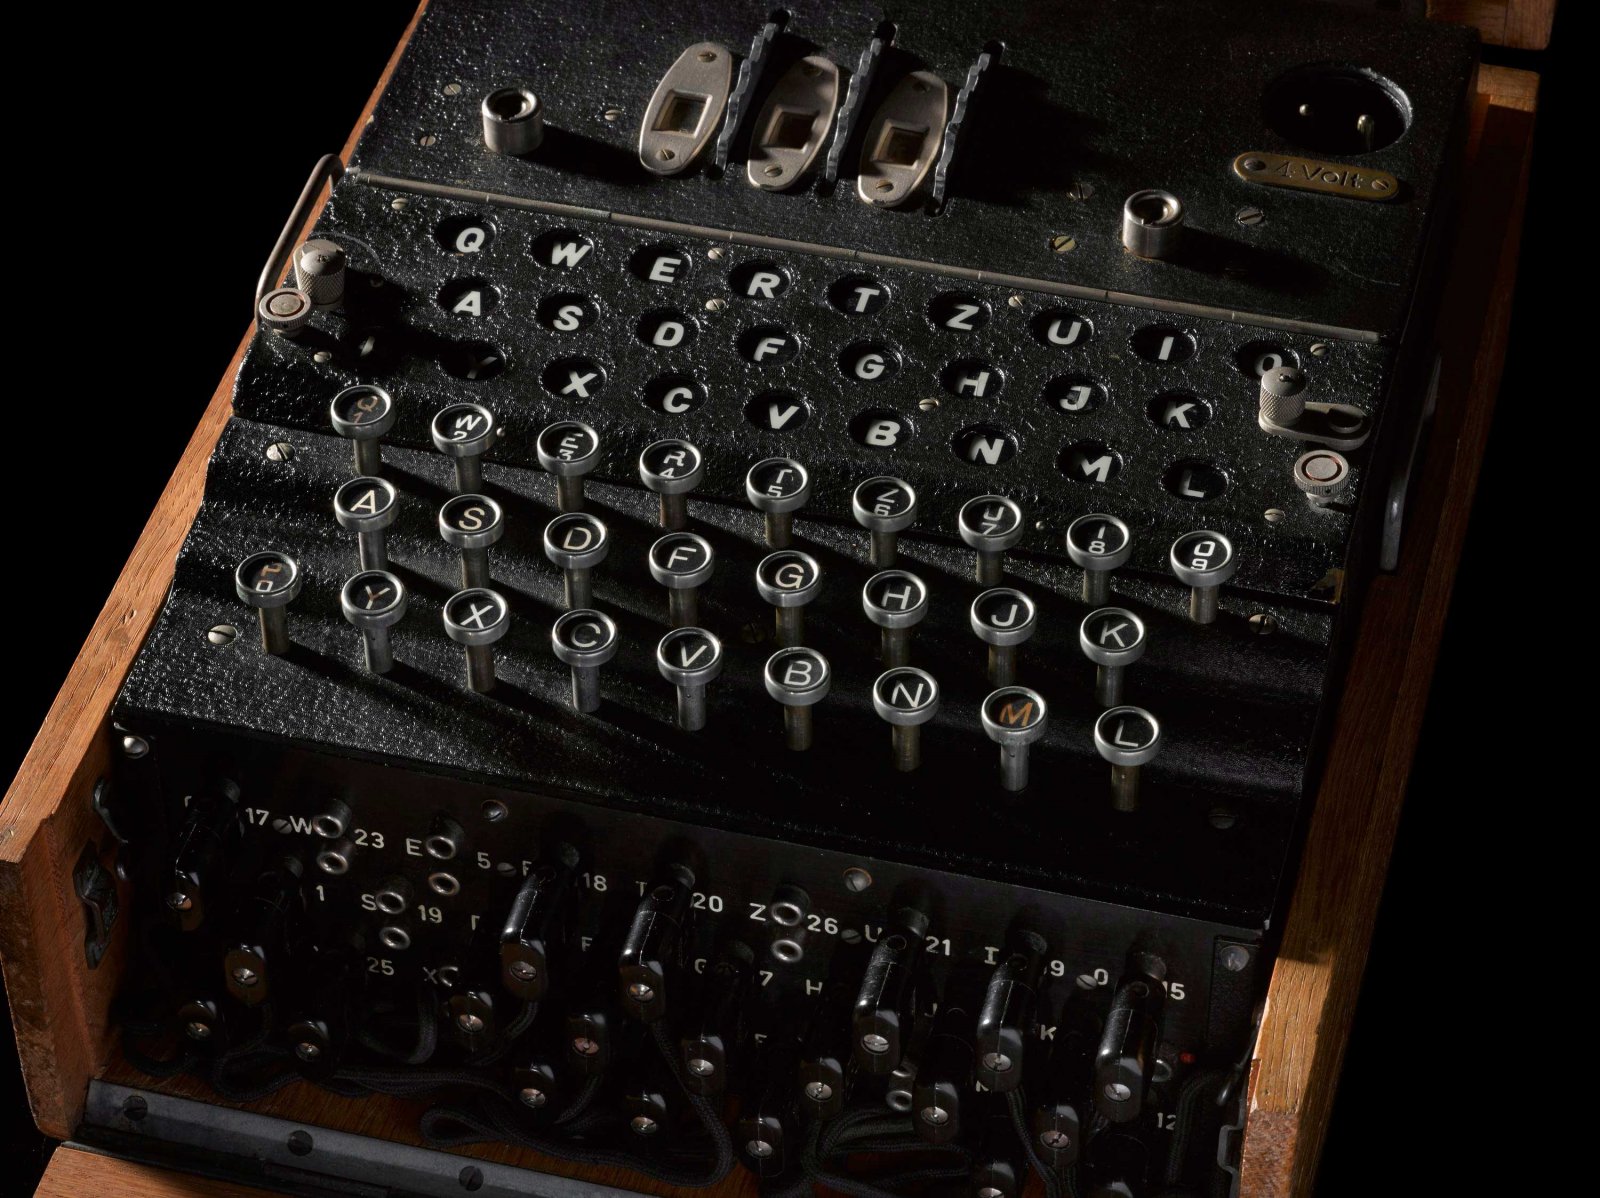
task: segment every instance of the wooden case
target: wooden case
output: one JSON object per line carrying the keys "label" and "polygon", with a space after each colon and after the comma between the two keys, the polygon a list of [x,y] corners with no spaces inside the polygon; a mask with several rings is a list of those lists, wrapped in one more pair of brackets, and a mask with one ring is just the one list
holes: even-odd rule
{"label": "wooden case", "polygon": [[[1445,347],[1435,412],[1412,484],[1399,571],[1376,579],[1362,615],[1352,669],[1338,710],[1324,780],[1318,792],[1253,1061],[1241,1158],[1241,1193],[1247,1198],[1283,1198],[1310,1193],[1335,1090],[1483,455],[1505,354],[1538,82],[1529,72],[1486,66],[1480,72],[1468,151],[1472,186],[1466,198],[1437,337]],[[84,959],[85,915],[72,881],[86,849],[108,862],[112,839],[93,806],[93,791],[121,742],[108,720],[111,704],[168,586],[176,553],[200,500],[207,459],[228,416],[236,354],[0,807],[0,957],[33,1118],[43,1133],[66,1140],[79,1124],[91,1078],[221,1102],[184,1079],[153,1082],[120,1060],[110,1009],[126,959],[126,921],[119,921],[96,968]],[[416,1104],[392,1098],[347,1099],[296,1083],[251,1108],[310,1124],[417,1144]],[[39,1193],[53,1195],[98,1193],[257,1194],[242,1187],[172,1177],[74,1149],[59,1150]],[[1432,0],[1434,15],[1481,22],[1487,40],[1534,48],[1547,43],[1554,0],[1466,4]],[[674,1189],[616,1169],[585,1168],[491,1145],[462,1152],[666,1196]],[[718,1187],[718,1198],[754,1198],[751,1175],[737,1171]],[[404,47],[402,40],[344,150],[346,157]]]}

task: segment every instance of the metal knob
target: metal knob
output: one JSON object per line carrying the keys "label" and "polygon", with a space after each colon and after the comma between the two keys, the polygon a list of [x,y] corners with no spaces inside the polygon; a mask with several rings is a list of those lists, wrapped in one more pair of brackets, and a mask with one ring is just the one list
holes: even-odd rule
{"label": "metal knob", "polygon": [[1097,665],[1096,699],[1104,707],[1114,707],[1122,702],[1125,669],[1143,656],[1146,642],[1145,626],[1138,616],[1124,608],[1106,607],[1090,612],[1080,624],[1079,643],[1084,655]]}
{"label": "metal knob", "polygon": [[588,713],[598,709],[601,701],[599,679],[600,667],[613,658],[619,645],[618,631],[614,622],[605,614],[590,608],[581,608],[563,613],[552,626],[551,637],[552,649],[556,658],[571,668],[573,705],[578,711]]}
{"label": "metal knob", "polygon": [[916,575],[904,570],[886,570],[873,575],[864,585],[862,591],[862,606],[867,617],[881,629],[881,658],[883,666],[888,669],[908,665],[911,630],[922,621],[928,611],[928,590]]}
{"label": "metal knob", "polygon": [[290,339],[294,339],[307,324],[314,310],[311,298],[298,288],[285,287],[272,290],[265,294],[258,303],[256,311],[257,322],[260,327],[280,336]]}
{"label": "metal knob", "polygon": [[786,743],[791,750],[801,751],[809,749],[813,742],[813,725],[811,708],[828,694],[831,684],[831,671],[827,660],[815,650],[801,646],[779,649],[770,657],[763,668],[764,683],[770,696],[784,705]]}
{"label": "metal knob", "polygon": [[1024,517],[1020,506],[1010,499],[999,495],[983,495],[967,501],[959,511],[957,521],[959,535],[966,544],[976,550],[975,577],[977,582],[988,587],[996,586],[1002,581],[1004,570],[1003,554],[1020,540],[1024,530]]}
{"label": "metal knob", "polygon": [[379,442],[392,428],[398,414],[391,395],[384,389],[375,385],[362,384],[342,389],[330,403],[330,417],[333,429],[340,436],[352,441],[355,471],[358,476],[376,476],[381,468],[381,453]]}
{"label": "metal knob", "polygon": [[494,415],[485,406],[475,403],[460,403],[447,406],[434,416],[431,426],[431,437],[438,451],[454,459],[456,492],[463,494],[479,493],[483,485],[481,459],[496,442],[498,433]]}
{"label": "metal knob", "polygon": [[444,604],[442,616],[447,637],[465,646],[468,686],[481,694],[489,691],[495,686],[494,644],[504,637],[509,627],[509,607],[502,595],[488,588],[472,588],[455,593]]}
{"label": "metal knob", "polygon": [[346,620],[361,631],[364,644],[364,656],[367,669],[374,673],[387,673],[395,664],[388,630],[403,618],[408,608],[409,596],[401,580],[393,574],[380,569],[367,569],[348,579],[342,588],[340,598],[341,609]]}
{"label": "metal knob", "polygon": [[747,498],[753,507],[764,514],[765,544],[774,549],[787,547],[791,543],[793,513],[805,505],[810,496],[811,485],[808,473],[800,463],[789,458],[775,457],[756,462],[747,473],[745,484]]}
{"label": "metal knob", "polygon": [[294,253],[294,273],[298,289],[306,294],[317,308],[329,308],[338,305],[344,299],[346,258],[344,249],[332,240],[318,238],[306,241]]}
{"label": "metal knob", "polygon": [[721,641],[708,631],[695,627],[681,627],[668,632],[659,643],[656,655],[658,668],[664,678],[677,688],[677,726],[684,731],[697,731],[704,728],[706,721],[706,688],[721,674],[723,659]]}
{"label": "metal knob", "polygon": [[887,670],[875,680],[872,691],[873,706],[879,717],[891,725],[894,768],[903,772],[915,770],[920,764],[920,727],[937,713],[940,701],[939,687],[935,679],[925,671],[909,667],[898,667]]}
{"label": "metal knob", "polygon": [[490,580],[488,550],[502,538],[505,526],[503,511],[495,500],[480,494],[463,494],[449,499],[441,506],[438,517],[439,532],[444,541],[460,550],[462,584],[464,588],[488,587]]}
{"label": "metal knob", "polygon": [[1094,728],[1095,747],[1102,757],[1112,765],[1113,809],[1130,813],[1138,808],[1139,768],[1155,757],[1160,747],[1161,737],[1160,724],[1150,712],[1135,706],[1119,706],[1103,712],[1096,721]]}
{"label": "metal knob", "polygon": [[1042,736],[1046,728],[1047,708],[1044,699],[1036,692],[1024,687],[1006,686],[991,692],[985,699],[980,710],[982,724],[986,735],[1000,746],[1002,788],[1009,792],[1019,792],[1027,786],[1029,773],[1028,747]]}
{"label": "metal knob", "polygon": [[536,150],[542,143],[544,132],[544,111],[539,97],[526,87],[514,86],[497,89],[484,98],[480,108],[484,144],[491,152],[508,155],[523,155]]}
{"label": "metal knob", "polygon": [[548,559],[564,572],[564,591],[565,605],[572,610],[591,607],[592,603],[592,569],[604,561],[609,551],[609,536],[606,526],[594,516],[580,512],[558,515],[547,525],[543,535],[544,550]]}
{"label": "metal knob", "polygon": [[357,532],[360,565],[363,570],[384,570],[388,568],[386,531],[398,514],[398,497],[395,488],[385,480],[370,476],[362,476],[347,481],[335,492],[333,505],[336,519],[340,527]]}
{"label": "metal knob", "polygon": [[1189,611],[1191,620],[1199,624],[1209,624],[1215,621],[1218,611],[1218,589],[1234,575],[1237,565],[1234,549],[1228,538],[1222,534],[1211,530],[1199,530],[1182,535],[1173,543],[1169,555],[1170,568],[1180,582],[1192,588]]}
{"label": "metal knob", "polygon": [[1068,527],[1065,537],[1066,549],[1071,560],[1084,570],[1081,595],[1084,602],[1093,606],[1105,605],[1110,595],[1110,573],[1125,564],[1131,553],[1131,533],[1127,524],[1117,517],[1101,513],[1093,513],[1076,518]]}
{"label": "metal knob", "polygon": [[704,460],[700,450],[690,442],[676,438],[657,441],[646,447],[640,454],[638,465],[641,480],[646,487],[660,496],[660,526],[670,531],[682,530],[687,523],[687,494],[699,484],[704,474]]}
{"label": "metal knob", "polygon": [[1292,474],[1294,485],[1305,494],[1313,507],[1325,506],[1344,490],[1350,479],[1350,463],[1341,453],[1327,449],[1316,449],[1301,455],[1294,464]]}
{"label": "metal knob", "polygon": [[582,511],[585,505],[584,479],[599,464],[600,438],[591,426],[577,420],[561,420],[546,426],[536,438],[535,448],[538,459],[543,468],[557,478],[557,510],[564,512]]}
{"label": "metal knob", "polygon": [[1309,380],[1305,373],[1297,367],[1287,365],[1268,370],[1261,376],[1259,387],[1259,421],[1278,426],[1292,426],[1304,413],[1306,400],[1305,395]]}
{"label": "metal knob", "polygon": [[977,596],[970,607],[969,622],[974,634],[988,645],[987,677],[991,686],[1001,687],[1010,686],[1016,678],[1018,646],[1030,639],[1036,628],[1037,610],[1032,600],[1022,592],[1011,588],[992,588]]}
{"label": "metal knob", "polygon": [[252,553],[240,563],[235,572],[236,592],[242,601],[258,611],[263,651],[274,656],[288,653],[290,644],[287,627],[286,607],[298,595],[303,581],[297,561],[285,553],[273,550]]}
{"label": "metal knob", "polygon": [[1175,255],[1181,241],[1184,218],[1183,205],[1174,194],[1161,189],[1146,189],[1134,193],[1125,200],[1122,219],[1122,238],[1125,248],[1137,256],[1148,259],[1164,259]]}
{"label": "metal knob", "polygon": [[897,535],[914,523],[917,512],[917,496],[910,484],[901,479],[889,476],[875,476],[864,481],[855,488],[852,497],[852,511],[857,522],[871,533],[871,562],[877,569],[885,569],[893,566],[897,552]]}
{"label": "metal knob", "polygon": [[677,628],[693,626],[698,622],[698,588],[711,578],[715,565],[715,555],[711,545],[701,536],[686,531],[665,534],[651,546],[648,555],[648,565],[652,577],[668,590],[670,627]]}
{"label": "metal knob", "polygon": [[756,571],[756,585],[761,597],[775,608],[776,642],[780,647],[793,647],[803,643],[804,635],[803,616],[805,605],[809,604],[819,591],[822,577],[820,566],[810,555],[798,550],[788,549],[769,554],[758,565]]}

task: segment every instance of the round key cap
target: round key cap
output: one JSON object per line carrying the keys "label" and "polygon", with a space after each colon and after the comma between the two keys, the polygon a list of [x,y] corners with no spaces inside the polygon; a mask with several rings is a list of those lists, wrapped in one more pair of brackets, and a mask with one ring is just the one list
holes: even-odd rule
{"label": "round key cap", "polygon": [[889,476],[874,476],[857,485],[852,496],[852,511],[857,522],[871,533],[871,561],[876,568],[885,569],[893,566],[897,553],[897,535],[913,524],[917,513],[917,496],[910,484],[901,479]]}
{"label": "round key cap", "polygon": [[1016,678],[1018,647],[1032,637],[1037,624],[1037,610],[1032,600],[1022,592],[1012,588],[992,588],[975,597],[969,611],[969,622],[974,634],[988,645],[987,676],[991,686],[1010,686]]}
{"label": "round key cap", "polygon": [[887,670],[875,680],[872,691],[873,706],[878,715],[892,726],[893,763],[896,769],[903,772],[912,771],[920,765],[920,726],[933,718],[939,709],[940,693],[936,680],[925,671],[909,667],[898,667]]}
{"label": "round key cap", "polygon": [[1094,513],[1079,517],[1070,524],[1065,534],[1065,544],[1070,559],[1083,569],[1082,598],[1085,603],[1098,607],[1105,604],[1109,596],[1109,581],[1111,572],[1125,564],[1131,553],[1131,533],[1127,525],[1117,517],[1101,513]]}
{"label": "round key cap", "polygon": [[652,443],[641,452],[638,463],[640,478],[644,485],[660,496],[660,520],[662,528],[672,531],[682,530],[687,524],[687,493],[699,485],[704,473],[704,460],[700,450],[690,442],[681,439],[671,438]]}
{"label": "round key cap", "polygon": [[699,731],[706,724],[706,687],[721,674],[723,658],[720,640],[706,630],[694,626],[673,629],[663,637],[657,648],[657,664],[662,676],[677,688],[677,726],[686,731]]}
{"label": "round key cap", "polygon": [[462,583],[464,588],[485,587],[490,581],[488,550],[502,538],[505,525],[503,511],[495,500],[480,494],[463,494],[449,499],[439,508],[438,525],[442,539],[461,551]]}
{"label": "round key cap", "polygon": [[1096,699],[1103,707],[1114,707],[1122,702],[1124,670],[1143,655],[1146,642],[1145,626],[1138,616],[1124,608],[1104,607],[1089,613],[1080,624],[1079,640],[1082,651],[1097,667]]}
{"label": "round key cap", "polygon": [[1137,809],[1139,789],[1139,768],[1153,759],[1158,753],[1162,734],[1160,724],[1149,711],[1135,706],[1119,706],[1103,712],[1094,725],[1094,745],[1102,757],[1112,765],[1113,808],[1118,811],[1131,812]]}
{"label": "round key cap", "polygon": [[495,415],[482,405],[475,403],[457,403],[445,407],[434,416],[431,426],[431,437],[438,451],[454,460],[456,490],[463,495],[482,491],[482,458],[499,438]]}
{"label": "round key cap", "polygon": [[895,569],[878,572],[867,580],[862,589],[862,606],[867,617],[882,630],[880,652],[882,663],[886,669],[908,665],[911,630],[922,621],[928,611],[928,591],[921,579],[908,571]]}
{"label": "round key cap", "polygon": [[391,396],[386,390],[375,385],[363,384],[343,388],[330,403],[330,420],[335,433],[352,441],[355,471],[358,476],[378,475],[381,464],[380,440],[392,429],[397,417],[397,409]]}
{"label": "round key cap", "polygon": [[473,690],[481,693],[491,691],[496,684],[493,645],[503,638],[509,627],[509,607],[503,596],[489,588],[473,588],[456,592],[444,604],[442,615],[447,636],[465,647],[468,686]]}
{"label": "round key cap", "polygon": [[987,696],[981,707],[981,720],[986,735],[1000,745],[1002,787],[1009,792],[1019,792],[1027,786],[1029,774],[1028,746],[1044,734],[1047,718],[1047,708],[1044,699],[1036,692],[1025,687],[1009,686],[995,690]]}
{"label": "round key cap", "polygon": [[761,597],[775,608],[776,640],[780,648],[802,645],[804,637],[803,612],[819,591],[822,578],[820,566],[810,555],[798,550],[786,549],[769,554],[758,565],[756,571],[756,586]]}
{"label": "round key cap", "polygon": [[274,655],[287,654],[290,645],[287,628],[286,607],[298,595],[303,581],[297,561],[287,554],[273,549],[252,554],[240,563],[235,573],[236,592],[241,600],[258,611],[263,652]]}
{"label": "round key cap", "polygon": [[564,591],[566,607],[573,610],[592,607],[592,569],[604,561],[609,551],[609,534],[605,525],[591,514],[581,512],[558,515],[547,525],[543,535],[544,550],[549,560],[564,571]]}
{"label": "round key cap", "polygon": [[764,666],[764,682],[769,695],[784,705],[786,743],[791,750],[801,751],[809,749],[813,742],[813,724],[810,708],[827,696],[831,685],[831,671],[827,660],[815,650],[801,646],[779,649],[770,657]]}
{"label": "round key cap", "polygon": [[983,495],[967,501],[959,511],[957,521],[959,534],[964,542],[976,551],[975,580],[984,586],[993,587],[1001,582],[1004,570],[1004,553],[1020,540],[1024,530],[1024,516],[1020,506],[1010,499],[999,495]]}
{"label": "round key cap", "polygon": [[384,570],[388,568],[386,531],[398,515],[398,496],[395,488],[385,480],[370,476],[362,476],[346,481],[334,494],[334,512],[340,527],[357,532],[360,565],[363,570]]}
{"label": "round key cap", "polygon": [[1200,530],[1181,535],[1172,545],[1169,556],[1172,571],[1180,582],[1192,588],[1189,611],[1191,620],[1199,624],[1209,624],[1215,621],[1218,611],[1218,589],[1234,575],[1237,565],[1234,549],[1229,539],[1221,533],[1209,530]]}
{"label": "round key cap", "polygon": [[808,473],[802,465],[790,458],[772,457],[758,462],[749,469],[745,483],[747,498],[754,508],[764,513],[765,544],[774,549],[788,547],[792,538],[793,513],[805,505],[810,496],[811,485]]}
{"label": "round key cap", "polygon": [[651,546],[648,556],[648,565],[652,577],[669,591],[669,626],[676,628],[694,626],[698,620],[697,590],[711,577],[715,566],[715,555],[711,545],[702,536],[687,532],[674,532],[662,536]]}
{"label": "round key cap", "polygon": [[619,643],[618,629],[611,618],[594,609],[582,608],[563,613],[552,626],[551,637],[552,649],[556,658],[571,668],[573,705],[578,711],[587,713],[597,710],[601,701],[599,678],[600,668],[614,657]]}
{"label": "round key cap", "polygon": [[340,602],[344,618],[362,632],[366,666],[372,673],[385,673],[392,669],[394,660],[388,631],[406,615],[409,597],[402,581],[393,574],[382,570],[372,569],[363,571],[348,579],[341,590]]}
{"label": "round key cap", "polygon": [[564,512],[582,511],[585,505],[584,479],[598,465],[601,446],[599,436],[592,427],[578,420],[560,420],[546,426],[537,437],[535,445],[536,453],[543,468],[557,478],[557,510]]}

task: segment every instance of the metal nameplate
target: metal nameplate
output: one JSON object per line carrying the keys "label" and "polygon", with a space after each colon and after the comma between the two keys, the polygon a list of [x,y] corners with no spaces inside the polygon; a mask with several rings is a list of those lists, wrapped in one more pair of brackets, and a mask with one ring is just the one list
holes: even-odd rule
{"label": "metal nameplate", "polygon": [[1254,151],[1241,153],[1233,162],[1233,169],[1240,178],[1252,183],[1379,202],[1393,199],[1400,192],[1400,181],[1390,173],[1326,160]]}

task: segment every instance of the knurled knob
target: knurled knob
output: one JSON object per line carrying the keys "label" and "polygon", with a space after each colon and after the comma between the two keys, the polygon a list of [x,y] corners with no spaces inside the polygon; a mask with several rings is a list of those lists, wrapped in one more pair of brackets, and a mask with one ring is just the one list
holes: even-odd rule
{"label": "knurled knob", "polygon": [[1293,425],[1304,413],[1308,379],[1303,371],[1293,366],[1281,366],[1264,372],[1260,380],[1259,403],[1259,418],[1266,423],[1284,426]]}
{"label": "knurled knob", "polygon": [[297,287],[319,308],[333,307],[340,303],[344,295],[346,255],[342,247],[330,240],[318,238],[309,240],[297,248],[294,257],[294,270]]}

